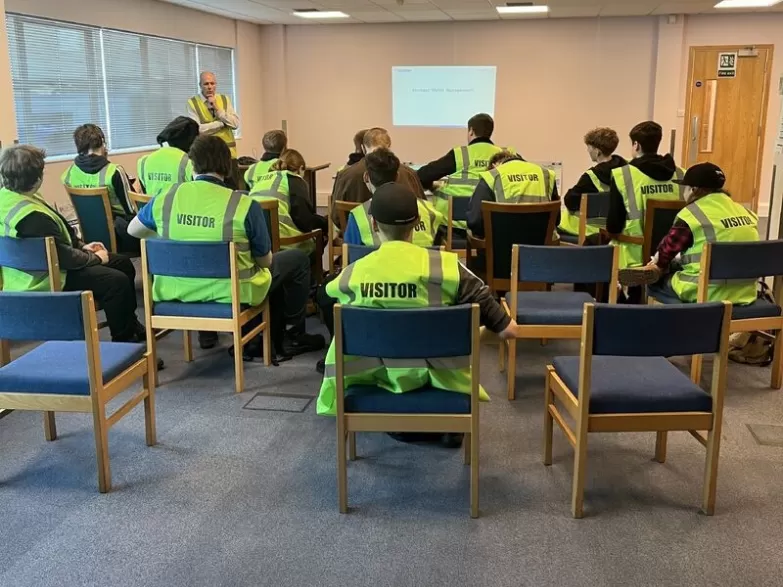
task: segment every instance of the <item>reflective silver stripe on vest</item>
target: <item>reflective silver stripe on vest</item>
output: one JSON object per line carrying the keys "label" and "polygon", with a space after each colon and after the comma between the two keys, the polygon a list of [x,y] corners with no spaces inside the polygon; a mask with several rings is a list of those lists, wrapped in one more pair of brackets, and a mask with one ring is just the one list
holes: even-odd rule
{"label": "reflective silver stripe on vest", "polygon": [[680,257],[682,265],[686,265],[700,262],[702,257],[701,253],[697,253],[693,254],[687,254]]}
{"label": "reflective silver stripe on vest", "polygon": [[460,149],[462,156],[463,162],[461,173],[463,179],[467,179],[469,176],[470,163],[469,150],[467,146],[460,147]]}
{"label": "reflective silver stripe on vest", "polygon": [[204,117],[201,106],[204,106],[196,97],[192,97],[190,100],[192,108],[198,116],[201,124],[204,124],[208,122],[206,118]]}
{"label": "reflective silver stripe on vest", "polygon": [[99,186],[104,187],[106,186],[106,177],[108,169],[108,165],[106,166],[100,170],[98,180]]}
{"label": "reflective silver stripe on vest", "polygon": [[252,188],[252,183],[254,183],[255,175],[255,171],[259,163],[255,163],[249,168],[248,173],[248,177],[250,178],[251,186]]}
{"label": "reflective silver stripe on vest", "polygon": [[380,246],[380,239],[378,234],[373,228],[371,220],[370,210],[371,204],[371,200],[368,201],[361,205],[366,215],[369,228],[372,238],[374,246]]}
{"label": "reflective silver stripe on vest", "polygon": [[427,286],[428,296],[428,305],[431,307],[440,307],[442,304],[442,286],[444,278],[442,263],[442,259],[440,251],[432,250],[428,250],[429,262],[429,273]]}
{"label": "reflective silver stripe on vest", "polygon": [[74,165],[70,165],[72,166],[69,166],[65,180],[66,185],[71,186],[71,178],[72,172]]}
{"label": "reflective silver stripe on vest", "polygon": [[186,173],[187,165],[189,161],[189,157],[187,153],[183,153],[182,157],[180,161],[178,173],[178,179],[179,183],[185,183],[186,179]]}
{"label": "reflective silver stripe on vest", "polygon": [[449,178],[447,182],[447,186],[470,186],[474,187],[478,185],[480,181],[480,179],[471,178],[467,177],[461,178]]}
{"label": "reflective silver stripe on vest", "polygon": [[717,242],[717,239],[714,227],[707,217],[705,213],[700,209],[696,203],[686,206],[686,209],[694,216],[701,226],[706,240],[709,243],[713,243]]}
{"label": "reflective silver stripe on vest", "polygon": [[[677,180],[682,180],[684,176],[683,170],[677,167],[675,171],[675,175]],[[684,186],[681,184],[677,184],[679,197],[680,200],[684,200]]]}
{"label": "reflective silver stripe on vest", "polygon": [[695,284],[699,284],[700,277],[692,275],[687,275],[682,272],[678,272],[677,275],[679,280],[683,282]]}
{"label": "reflective silver stripe on vest", "polygon": [[249,280],[253,278],[261,269],[255,266],[249,268],[240,270],[239,269],[238,276],[240,280]]}
{"label": "reflective silver stripe on vest", "polygon": [[231,242],[234,236],[233,231],[233,222],[236,211],[241,201],[242,193],[238,191],[233,191],[227,204],[223,220],[222,233],[223,242]]}
{"label": "reflective silver stripe on vest", "polygon": [[626,198],[628,206],[628,215],[631,220],[637,221],[641,221],[641,215],[637,205],[637,201],[633,181],[633,177],[631,172],[630,165],[624,165],[622,169],[623,180],[625,185]]}
{"label": "reflective silver stripe on vest", "polygon": [[[465,355],[460,357],[451,357],[420,359],[390,359],[370,357],[359,357],[354,360],[344,361],[343,372],[344,376],[358,375],[366,371],[381,368],[410,370],[415,369],[449,370],[451,371],[470,368],[470,357]],[[326,364],[324,378],[336,378],[336,364]]]}
{"label": "reflective silver stripe on vest", "polygon": [[238,252],[246,252],[251,250],[250,243],[248,242],[235,242],[235,247]]}
{"label": "reflective silver stripe on vest", "polygon": [[550,196],[550,174],[548,168],[541,167],[542,170],[544,186],[544,198],[549,200]]}
{"label": "reflective silver stripe on vest", "polygon": [[502,179],[500,179],[500,174],[496,167],[489,171],[489,173],[493,179],[493,185],[491,186],[495,195],[497,202],[502,203],[506,201],[504,189]]}
{"label": "reflective silver stripe on vest", "polygon": [[279,190],[280,186],[282,182],[284,172],[279,172],[268,191],[264,194],[275,198],[279,200],[284,201],[284,195]]}
{"label": "reflective silver stripe on vest", "polygon": [[3,222],[5,227],[4,232],[4,236],[10,236],[12,228],[11,223],[13,218],[22,208],[26,206],[29,202],[24,201],[20,201],[13,207],[11,209],[6,217]]}
{"label": "reflective silver stripe on vest", "polygon": [[521,196],[517,196],[513,198],[513,203],[541,203],[545,200],[538,196],[526,195]]}
{"label": "reflective silver stripe on vest", "polygon": [[175,194],[179,186],[176,185],[171,187],[167,193],[163,196],[162,211],[162,218],[161,237],[167,240],[169,239],[171,218]]}
{"label": "reflective silver stripe on vest", "polygon": [[[143,183],[147,181],[146,174],[146,164],[148,156],[143,156],[140,161],[140,176],[139,180]],[[145,189],[149,191],[149,186],[144,185]]]}
{"label": "reflective silver stripe on vest", "polygon": [[341,272],[338,284],[339,289],[341,293],[348,297],[348,302],[342,302],[350,305],[355,301],[356,297],[350,286],[351,277],[354,269],[354,265],[350,264]]}

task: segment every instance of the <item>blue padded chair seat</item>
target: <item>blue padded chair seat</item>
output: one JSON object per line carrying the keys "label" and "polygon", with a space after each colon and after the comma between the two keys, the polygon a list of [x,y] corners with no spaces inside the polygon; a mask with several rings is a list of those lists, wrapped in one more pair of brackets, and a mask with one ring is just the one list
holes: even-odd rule
{"label": "blue padded chair seat", "polygon": [[[594,356],[592,365],[591,395],[589,413],[595,414],[645,413],[656,412],[709,412],[712,406],[712,397],[694,383],[666,359],[661,357],[632,357]],[[579,357],[556,357],[552,362],[556,372],[574,395],[578,397]]]}
{"label": "blue padded chair seat", "polygon": [[[745,305],[732,305],[732,320],[738,320],[781,316],[782,311],[780,307],[765,299],[757,299],[753,303]],[[648,289],[648,295],[661,304],[680,304],[684,303],[680,298],[668,290]]]}
{"label": "blue padded chair seat", "polygon": [[463,238],[457,238],[453,236],[452,239],[452,250],[465,250],[467,247],[467,239]]}
{"label": "blue padded chair seat", "polygon": [[[517,294],[517,302],[518,306],[516,320],[518,324],[535,325],[580,325],[582,321],[584,303],[596,301],[589,294],[582,292],[556,291],[552,292],[521,292]],[[507,304],[511,307],[511,294],[507,293],[505,297]]]}
{"label": "blue padded chair seat", "polygon": [[578,235],[574,235],[567,233],[558,231],[559,239],[562,242],[577,245],[579,239]]}
{"label": "blue padded chair seat", "polygon": [[[83,341],[66,341],[64,342],[46,342],[8,364],[0,369],[0,392],[44,393],[70,395],[90,395],[87,368],[86,346]],[[146,344],[102,342],[100,346],[100,359],[102,370],[103,382],[107,383],[144,356]]]}
{"label": "blue padded chair seat", "polygon": [[372,385],[354,385],[348,387],[345,392],[345,413],[386,413],[409,414],[470,414],[470,395],[465,393],[446,391],[430,387],[398,394]]}
{"label": "blue padded chair seat", "polygon": [[154,304],[153,314],[157,316],[193,317],[229,319],[232,318],[232,305],[227,303],[219,303],[197,302],[188,303],[180,302],[158,302]]}

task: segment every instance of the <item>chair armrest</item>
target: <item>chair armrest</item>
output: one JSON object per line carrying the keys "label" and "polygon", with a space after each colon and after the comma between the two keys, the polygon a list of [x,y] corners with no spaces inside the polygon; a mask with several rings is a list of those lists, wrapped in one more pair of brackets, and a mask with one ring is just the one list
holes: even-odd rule
{"label": "chair armrest", "polygon": [[478,238],[472,235],[472,234],[469,230],[467,233],[467,241],[471,248],[480,249],[486,249],[486,240]]}
{"label": "chair armrest", "polygon": [[306,240],[316,239],[317,243],[316,244],[320,243],[322,232],[320,228],[315,230],[292,237],[280,237],[280,245],[292,245],[308,241]]}
{"label": "chair armrest", "polygon": [[609,238],[617,241],[623,243],[639,245],[644,245],[644,237],[635,237],[623,234],[610,234],[603,229],[601,229],[602,234],[606,234]]}

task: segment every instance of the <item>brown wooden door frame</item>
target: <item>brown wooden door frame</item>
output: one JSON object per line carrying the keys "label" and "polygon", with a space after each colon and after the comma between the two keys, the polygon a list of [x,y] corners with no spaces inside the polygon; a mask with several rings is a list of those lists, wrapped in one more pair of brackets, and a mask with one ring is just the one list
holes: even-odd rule
{"label": "brown wooden door frame", "polygon": [[762,107],[757,141],[756,166],[752,205],[753,210],[757,212],[760,193],[761,168],[763,160],[770,87],[772,72],[772,65],[774,57],[774,44],[761,44],[757,45],[723,45],[689,46],[689,60],[686,83],[686,100],[682,149],[683,157],[683,166],[687,168],[689,159],[689,144],[691,128],[689,122],[691,118],[691,103],[694,84],[693,73],[696,51],[700,50],[726,52],[736,52],[750,48],[769,51],[769,56],[765,65],[764,80],[762,94]]}

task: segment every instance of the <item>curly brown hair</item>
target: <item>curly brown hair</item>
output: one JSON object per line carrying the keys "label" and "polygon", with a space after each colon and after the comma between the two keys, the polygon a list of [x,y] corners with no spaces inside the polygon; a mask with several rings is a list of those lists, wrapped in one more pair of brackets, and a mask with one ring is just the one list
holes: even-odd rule
{"label": "curly brown hair", "polygon": [[586,145],[596,148],[605,156],[609,156],[613,154],[619,145],[619,137],[616,131],[610,128],[597,128],[590,131],[585,135],[584,140]]}

